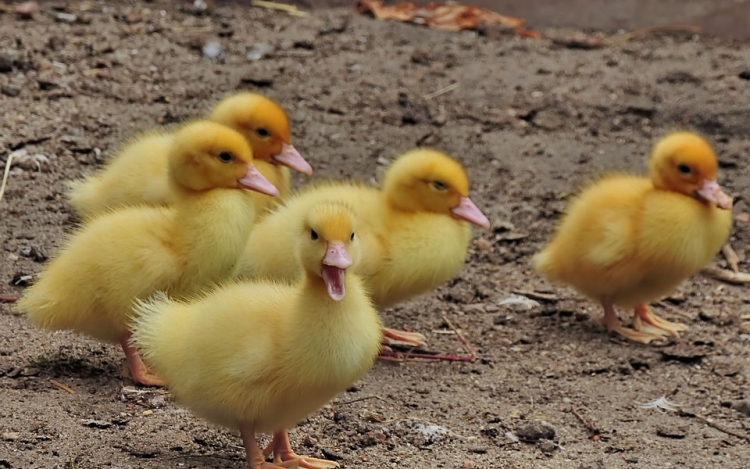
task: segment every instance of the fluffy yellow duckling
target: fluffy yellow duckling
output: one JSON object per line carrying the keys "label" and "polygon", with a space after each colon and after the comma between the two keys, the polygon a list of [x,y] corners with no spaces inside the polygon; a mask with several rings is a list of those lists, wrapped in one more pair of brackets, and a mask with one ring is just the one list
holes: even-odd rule
{"label": "fluffy yellow duckling", "polygon": [[[669,135],[656,144],[650,160],[650,177],[612,176],[605,178],[585,189],[569,206],[551,243],[533,258],[534,268],[549,279],[571,285],[581,293],[602,303],[605,312],[604,323],[608,329],[635,341],[646,343],[685,330],[686,326],[664,320],[653,314],[647,304],[674,290],[678,284],[704,267],[720,250],[730,233],[732,200],[720,188],[716,181],[717,163],[713,150],[705,140],[691,133],[680,132]],[[622,327],[614,307],[634,308],[634,330]]]}
{"label": "fluffy yellow duckling", "polygon": [[[174,199],[167,176],[168,169],[167,152],[173,138],[173,132],[147,132],[127,144],[98,173],[83,180],[70,182],[68,195],[69,201],[78,214],[85,219],[108,209],[140,204],[167,205]],[[306,174],[312,174],[312,168],[291,143],[289,120],[284,111],[273,101],[260,95],[247,92],[240,92],[222,99],[211,111],[209,119],[233,129],[243,135],[251,145],[257,169],[279,190],[280,198],[269,197],[257,192],[253,194],[256,204],[256,211],[260,218],[289,194],[290,176],[288,167]]]}
{"label": "fluffy yellow duckling", "polygon": [[246,189],[274,196],[278,191],[254,168],[251,148],[240,134],[222,125],[207,121],[200,121],[185,126],[176,133],[167,151],[169,166],[169,180],[176,199],[172,207],[137,206],[103,214],[82,226],[71,238],[43,272],[40,280],[27,290],[17,305],[33,324],[49,329],[71,329],[103,341],[121,344],[126,356],[131,375],[136,382],[148,385],[161,385],[161,381],[150,373],[128,341],[133,301],[162,290],[174,295],[191,294],[228,277],[236,272],[237,262],[254,223],[254,204]]}
{"label": "fluffy yellow duckling", "polygon": [[[339,466],[333,462],[298,456],[291,450],[286,429],[314,412],[365,374],[376,359],[382,338],[380,321],[361,279],[347,270],[359,262],[361,249],[354,214],[345,204],[321,203],[310,207],[309,211],[288,227],[295,241],[293,251],[303,270],[302,278],[294,286],[266,281],[232,283],[187,302],[172,300],[163,295],[137,305],[133,341],[159,374],[165,378],[177,400],[202,417],[227,427],[239,429],[246,448],[247,461],[252,469],[287,467],[322,468]],[[264,456],[255,439],[255,432],[272,432],[274,437],[265,454],[274,454],[274,464],[264,463]]]}
{"label": "fluffy yellow duckling", "polygon": [[[364,247],[362,260],[356,270],[363,275],[376,307],[382,309],[435,288],[455,276],[463,266],[471,236],[470,223],[487,229],[490,223],[469,197],[469,183],[465,172],[460,164],[446,155],[432,150],[416,149],[403,154],[391,166],[385,175],[382,189],[347,183],[331,183],[308,189],[290,198],[285,204],[256,225],[241,261],[240,274],[247,278],[259,277],[293,282],[301,273],[293,250],[296,240],[289,226],[317,203],[328,200],[344,201],[352,206],[360,222],[359,236]],[[385,336],[394,341],[424,345],[424,335],[386,329]]]}

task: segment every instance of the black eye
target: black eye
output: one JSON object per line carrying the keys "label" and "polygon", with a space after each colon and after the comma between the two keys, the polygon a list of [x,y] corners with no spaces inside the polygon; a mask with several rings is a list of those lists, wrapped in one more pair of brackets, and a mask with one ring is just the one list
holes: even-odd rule
{"label": "black eye", "polygon": [[433,183],[433,187],[438,190],[442,191],[447,189],[447,185],[444,183],[440,181],[434,181]]}
{"label": "black eye", "polygon": [[267,129],[263,128],[258,128],[256,131],[259,136],[263,137],[267,137],[271,134],[270,133]]}
{"label": "black eye", "polygon": [[680,172],[684,174],[688,174],[691,173],[691,167],[685,164],[679,164],[678,167],[677,167]]}
{"label": "black eye", "polygon": [[352,232],[350,239],[350,241],[353,241],[355,236],[354,232],[353,234]]}
{"label": "black eye", "polygon": [[228,152],[221,152],[218,156],[218,157],[221,161],[226,163],[230,162],[234,160],[234,158],[232,154]]}
{"label": "black eye", "polygon": [[312,240],[317,240],[319,237],[316,231],[311,229],[310,234]]}

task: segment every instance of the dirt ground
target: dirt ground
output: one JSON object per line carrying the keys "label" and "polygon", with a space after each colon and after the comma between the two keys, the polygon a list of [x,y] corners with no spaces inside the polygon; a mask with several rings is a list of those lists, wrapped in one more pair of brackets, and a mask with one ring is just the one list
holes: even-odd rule
{"label": "dirt ground", "polygon": [[[412,25],[375,21],[347,9],[321,10],[306,18],[225,3],[205,15],[189,12],[190,2],[106,2],[72,3],[67,12],[79,18],[72,24],[41,14],[26,22],[0,13],[0,102],[3,115],[0,148],[2,162],[13,150],[26,149],[32,158],[14,165],[0,209],[0,295],[21,295],[25,276],[38,272],[76,222],[63,198],[64,182],[97,168],[117,143],[139,129],[178,122],[199,115],[219,97],[240,87],[262,92],[282,103],[292,119],[294,142],[315,168],[314,180],[329,178],[377,179],[387,162],[418,143],[441,149],[463,161],[472,179],[472,197],[494,223],[491,233],[477,233],[465,269],[452,283],[383,314],[387,325],[425,332],[431,352],[466,353],[442,317],[448,312],[481,357],[475,363],[378,363],[365,379],[290,432],[301,453],[338,459],[343,467],[466,468],[747,468],[750,464],[749,355],[748,290],[697,275],[655,311],[691,327],[680,340],[661,347],[628,343],[607,335],[599,322],[600,310],[571,291],[549,285],[532,272],[527,260],[547,239],[568,195],[581,183],[607,170],[641,170],[654,139],[675,127],[699,130],[714,142],[721,164],[720,182],[737,198],[732,244],[743,260],[739,268],[750,270],[744,258],[750,236],[748,215],[750,131],[750,45],[682,34],[651,35],[589,51],[554,44],[549,37],[567,37],[576,32],[542,29],[545,39],[439,32]],[[0,306],[0,468],[245,468],[240,439],[223,429],[210,426],[173,403],[165,392],[138,388],[118,375],[124,359],[120,350],[70,333],[46,333],[31,328],[6,305]],[[517,290],[541,292],[546,299],[530,309],[499,304]],[[637,405],[668,394],[683,412],[644,409]],[[252,63],[245,55],[258,42],[275,46],[274,54]],[[571,411],[573,405],[602,432],[597,441]],[[202,57],[202,45],[217,40],[223,51],[217,59]],[[455,83],[458,87],[431,99],[423,97]],[[446,429],[425,434],[431,424]]]}

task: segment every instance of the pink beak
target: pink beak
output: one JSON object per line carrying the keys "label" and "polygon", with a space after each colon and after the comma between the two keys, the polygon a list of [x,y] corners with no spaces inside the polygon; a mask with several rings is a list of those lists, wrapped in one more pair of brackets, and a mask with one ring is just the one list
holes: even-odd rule
{"label": "pink beak", "polygon": [[326,285],[329,296],[335,301],[340,301],[344,298],[346,293],[345,284],[345,277],[346,269],[352,265],[353,263],[346,250],[345,246],[340,243],[327,243],[326,254],[322,262],[321,274]]}
{"label": "pink beak", "polygon": [[457,206],[450,210],[452,216],[457,219],[468,222],[482,228],[489,229],[490,227],[490,223],[486,216],[481,211],[473,202],[469,197],[462,197],[458,206]]}
{"label": "pink beak", "polygon": [[732,198],[725,194],[717,183],[711,180],[705,179],[701,188],[696,192],[700,197],[705,200],[716,205],[719,209],[731,209],[733,203]]}
{"label": "pink beak", "polygon": [[246,171],[246,173],[242,178],[237,181],[240,188],[251,190],[274,197],[279,197],[279,190],[265,178],[254,166],[248,165]]}
{"label": "pink beak", "polygon": [[313,171],[311,166],[296,149],[292,144],[282,143],[282,152],[272,158],[276,162],[289,168],[307,175],[312,175]]}
{"label": "pink beak", "polygon": [[346,250],[346,247],[340,243],[328,243],[327,246],[326,254],[322,262],[323,264],[341,269],[348,269],[353,263]]}

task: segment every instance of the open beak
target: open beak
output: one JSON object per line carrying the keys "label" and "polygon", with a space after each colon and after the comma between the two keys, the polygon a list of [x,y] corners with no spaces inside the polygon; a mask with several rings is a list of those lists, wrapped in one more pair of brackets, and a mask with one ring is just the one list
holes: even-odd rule
{"label": "open beak", "polygon": [[707,179],[705,179],[701,188],[695,193],[703,200],[714,204],[721,209],[731,209],[733,201],[731,197],[724,193],[719,185],[714,181]]}
{"label": "open beak", "polygon": [[346,247],[341,243],[327,243],[326,254],[322,262],[321,274],[327,289],[329,295],[333,300],[338,301],[342,300],[345,296],[345,277],[346,269],[350,267],[353,263],[346,250]]}
{"label": "open beak", "polygon": [[265,178],[254,166],[248,165],[246,171],[246,173],[242,178],[237,181],[240,188],[251,190],[274,197],[279,197],[279,190]]}
{"label": "open beak", "polygon": [[311,166],[296,149],[292,144],[282,143],[282,147],[281,152],[277,155],[273,156],[273,160],[279,164],[289,167],[289,168],[307,175],[312,175],[313,171]]}
{"label": "open beak", "polygon": [[482,228],[489,229],[490,227],[490,223],[486,216],[481,211],[473,202],[469,197],[461,197],[459,205],[450,210],[452,218],[468,222]]}

